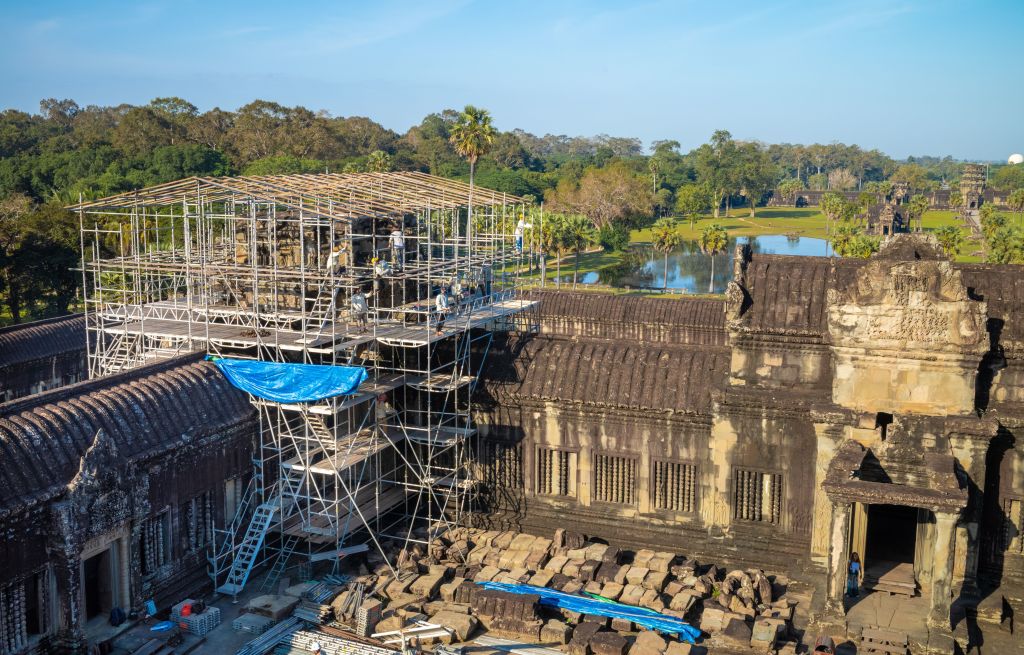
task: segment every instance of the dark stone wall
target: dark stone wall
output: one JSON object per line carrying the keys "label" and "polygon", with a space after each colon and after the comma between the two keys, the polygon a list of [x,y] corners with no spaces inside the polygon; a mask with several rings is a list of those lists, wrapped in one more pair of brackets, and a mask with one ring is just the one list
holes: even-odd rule
{"label": "dark stone wall", "polygon": [[85,318],[83,314],[67,316],[0,328],[0,403],[29,395],[79,382],[88,376]]}

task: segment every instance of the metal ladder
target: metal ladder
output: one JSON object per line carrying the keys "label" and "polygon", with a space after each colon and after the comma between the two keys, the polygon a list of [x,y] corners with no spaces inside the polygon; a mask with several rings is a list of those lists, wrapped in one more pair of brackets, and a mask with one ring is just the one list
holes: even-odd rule
{"label": "metal ladder", "polygon": [[336,297],[335,288],[327,282],[323,282],[320,287],[312,307],[307,314],[305,329],[306,332],[311,332],[314,328],[318,336],[329,322],[333,321],[335,317],[335,301]]}
{"label": "metal ladder", "polygon": [[266,591],[271,590],[286,569],[288,561],[293,553],[299,540],[298,536],[289,534],[285,536],[281,549],[273,566],[267,575],[260,587],[260,591]]}
{"label": "metal ladder", "polygon": [[274,517],[279,509],[279,499],[275,498],[270,501],[257,506],[244,536],[232,561],[225,583],[215,589],[219,593],[236,596],[244,587],[252,570]]}
{"label": "metal ladder", "polygon": [[135,346],[138,339],[138,335],[119,334],[114,337],[113,343],[108,351],[108,355],[103,359],[103,366],[106,373],[115,373],[130,369],[137,363],[137,358],[135,355]]}
{"label": "metal ladder", "polygon": [[334,448],[335,440],[333,431],[328,427],[322,416],[308,412],[304,412],[303,415],[311,433],[326,447]]}

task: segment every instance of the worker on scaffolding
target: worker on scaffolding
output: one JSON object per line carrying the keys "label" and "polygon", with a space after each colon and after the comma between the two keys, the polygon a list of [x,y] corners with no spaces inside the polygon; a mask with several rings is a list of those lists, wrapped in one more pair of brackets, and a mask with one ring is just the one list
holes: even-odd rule
{"label": "worker on scaffolding", "polygon": [[435,298],[435,306],[437,314],[437,318],[436,335],[440,337],[443,333],[443,329],[446,318],[450,312],[451,304],[451,300],[448,294],[448,287],[441,286]]}
{"label": "worker on scaffolding", "polygon": [[526,221],[524,215],[522,215],[519,220],[514,231],[515,243],[515,251],[518,253],[523,253],[524,237],[525,230],[532,228],[532,224]]}
{"label": "worker on scaffolding", "polygon": [[366,332],[368,328],[369,316],[368,298],[373,297],[375,292],[366,293],[359,287],[350,298],[352,313],[359,328],[359,333]]}
{"label": "worker on scaffolding", "polygon": [[329,274],[333,276],[341,275],[345,271],[348,262],[347,253],[347,246],[343,245],[340,246],[336,245],[333,248],[328,258],[326,267]]}
{"label": "worker on scaffolding", "polygon": [[392,254],[393,265],[396,271],[400,272],[404,269],[405,237],[400,225],[395,225],[390,235],[390,242]]}

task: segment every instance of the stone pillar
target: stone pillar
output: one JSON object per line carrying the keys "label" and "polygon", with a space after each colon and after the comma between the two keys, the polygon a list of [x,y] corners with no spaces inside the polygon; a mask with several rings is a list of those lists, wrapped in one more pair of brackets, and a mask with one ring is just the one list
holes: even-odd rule
{"label": "stone pillar", "polygon": [[829,551],[829,564],[828,597],[826,603],[826,611],[839,615],[845,614],[844,599],[847,571],[852,508],[850,502],[833,501],[832,506],[831,537]]}
{"label": "stone pillar", "polygon": [[977,585],[977,570],[979,562],[980,548],[979,536],[984,504],[984,490],[986,471],[986,458],[989,442],[968,436],[951,435],[950,439],[955,456],[970,479],[968,504],[962,513],[959,525],[956,527],[952,594],[976,597],[979,592]]}
{"label": "stone pillar", "polygon": [[53,568],[56,584],[58,612],[56,617],[57,629],[54,641],[58,652],[75,655],[87,652],[87,644],[84,629],[85,622],[82,591],[81,560],[77,555],[61,551],[54,560]]}
{"label": "stone pillar", "polygon": [[954,540],[957,517],[956,513],[948,512],[936,512],[935,538],[932,564],[931,587],[931,612],[929,616],[929,625],[950,630],[950,612],[954,562]]}

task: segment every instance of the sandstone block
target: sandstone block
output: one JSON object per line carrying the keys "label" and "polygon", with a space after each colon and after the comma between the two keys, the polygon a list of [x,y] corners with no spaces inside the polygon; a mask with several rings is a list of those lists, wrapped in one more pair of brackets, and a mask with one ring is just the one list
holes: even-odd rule
{"label": "sandstone block", "polygon": [[583,580],[587,581],[595,579],[597,571],[601,564],[601,560],[587,560],[580,566],[579,573],[579,577]]}
{"label": "sandstone block", "polygon": [[560,573],[568,561],[568,558],[562,555],[557,555],[549,559],[544,568],[555,573]]}
{"label": "sandstone block", "polygon": [[420,576],[409,587],[409,592],[420,596],[424,598],[432,598],[438,591],[443,581],[443,574],[437,573]]}
{"label": "sandstone block", "polygon": [[409,589],[418,576],[404,576],[390,582],[386,588],[385,593],[390,599],[394,599],[401,595],[407,593]]}
{"label": "sandstone block", "polygon": [[496,535],[492,540],[490,545],[495,549],[502,550],[507,550],[511,544],[517,533],[510,531],[505,531]]}
{"label": "sandstone block", "polygon": [[731,617],[721,630],[717,636],[720,642],[735,648],[742,648],[747,647],[751,644],[752,631],[751,627],[747,622],[736,617]]}
{"label": "sandstone block", "polygon": [[750,644],[751,647],[762,651],[769,651],[774,650],[776,644],[781,634],[784,624],[780,625],[776,622],[769,620],[761,619],[754,622]]}
{"label": "sandstone block", "polygon": [[549,556],[546,550],[532,550],[528,552],[523,564],[526,568],[536,571],[542,569],[549,560]]}
{"label": "sandstone block", "polygon": [[578,560],[570,559],[562,569],[562,573],[567,576],[574,578],[579,576],[580,568],[583,564],[583,560]]}
{"label": "sandstone block", "polygon": [[528,551],[536,540],[537,538],[531,534],[521,533],[514,537],[509,547],[510,550],[517,550]]}
{"label": "sandstone block", "polygon": [[603,561],[601,565],[598,569],[595,575],[595,579],[603,583],[614,580],[615,577],[620,568],[617,564],[607,561]]}
{"label": "sandstone block", "polygon": [[723,622],[726,614],[725,610],[712,606],[705,605],[701,617],[700,624],[700,628],[703,632],[712,633],[720,631],[723,626]]}
{"label": "sandstone block", "polygon": [[612,618],[610,622],[610,627],[613,631],[620,632],[633,632],[635,627],[631,620],[623,618]]}
{"label": "sandstone block", "polygon": [[655,631],[645,629],[638,633],[634,645],[640,646],[660,652],[664,652],[667,647],[667,642],[662,636]]}
{"label": "sandstone block", "polygon": [[619,598],[623,592],[624,586],[613,582],[609,582],[603,585],[602,584],[600,595],[610,599],[615,600]]}
{"label": "sandstone block", "polygon": [[592,560],[602,560],[606,551],[610,547],[606,544],[594,543],[588,545],[585,549],[585,559]]}
{"label": "sandstone block", "polygon": [[676,610],[684,612],[690,610],[701,597],[694,590],[685,590],[672,597],[669,605],[670,609]]}
{"label": "sandstone block", "polygon": [[542,643],[547,644],[552,644],[563,645],[568,643],[572,635],[572,627],[562,621],[555,619],[551,619],[541,628],[540,637]]}
{"label": "sandstone block", "polygon": [[455,602],[456,592],[458,588],[466,579],[459,577],[453,579],[451,582],[441,585],[439,589],[441,599],[447,602]]}
{"label": "sandstone block", "polygon": [[631,566],[627,571],[625,578],[627,583],[635,585],[641,585],[649,572],[649,569],[643,567]]}
{"label": "sandstone block", "polygon": [[593,655],[624,655],[627,647],[627,640],[622,636],[614,632],[598,632],[592,638],[590,642],[590,649]]}
{"label": "sandstone block", "polygon": [[639,605],[641,599],[645,591],[643,588],[638,585],[626,585],[623,590],[619,598],[619,602],[635,606]]}
{"label": "sandstone block", "polygon": [[595,581],[591,580],[584,585],[584,591],[591,593],[601,595],[602,585]]}
{"label": "sandstone block", "polygon": [[502,571],[496,567],[492,566],[485,566],[474,578],[474,582],[479,582],[490,581],[499,575]]}
{"label": "sandstone block", "polygon": [[668,645],[664,655],[690,655],[692,647],[691,644],[677,641],[671,641]]}
{"label": "sandstone block", "polygon": [[453,631],[454,640],[461,642],[468,641],[475,630],[478,624],[477,618],[470,614],[445,610],[437,613],[431,618],[431,622],[438,624]]}
{"label": "sandstone block", "polygon": [[539,570],[529,579],[529,584],[541,587],[546,587],[551,581],[554,574],[553,572],[546,570]]}
{"label": "sandstone block", "polygon": [[578,560],[585,561],[587,558],[587,553],[586,548],[575,548],[567,550],[566,555],[570,560]]}
{"label": "sandstone block", "polygon": [[649,562],[648,566],[651,570],[668,573],[671,565],[675,558],[676,557],[674,553],[666,552],[657,552],[655,556]]}
{"label": "sandstone block", "polygon": [[612,578],[612,581],[619,584],[626,584],[626,577],[631,567],[628,565],[624,565],[619,567]]}
{"label": "sandstone block", "polygon": [[664,589],[664,593],[670,596],[674,596],[682,591],[686,588],[679,580],[671,580],[666,583]]}
{"label": "sandstone block", "polygon": [[659,593],[651,589],[645,589],[639,603],[640,606],[648,608],[658,612],[661,612],[665,607],[664,603]]}
{"label": "sandstone block", "polygon": [[485,554],[481,561],[482,564],[486,566],[492,566],[496,568],[502,568],[500,564],[505,551],[496,549],[492,549],[487,553]]}
{"label": "sandstone block", "polygon": [[563,585],[561,590],[566,593],[573,594],[577,593],[583,589],[583,583],[575,580],[570,580]]}
{"label": "sandstone block", "polygon": [[651,570],[644,579],[642,584],[646,587],[654,590],[660,593],[664,588],[668,577],[668,573],[663,571]]}
{"label": "sandstone block", "polygon": [[634,566],[648,568],[648,563],[655,557],[656,553],[655,551],[647,549],[641,549],[635,553],[632,564]]}

